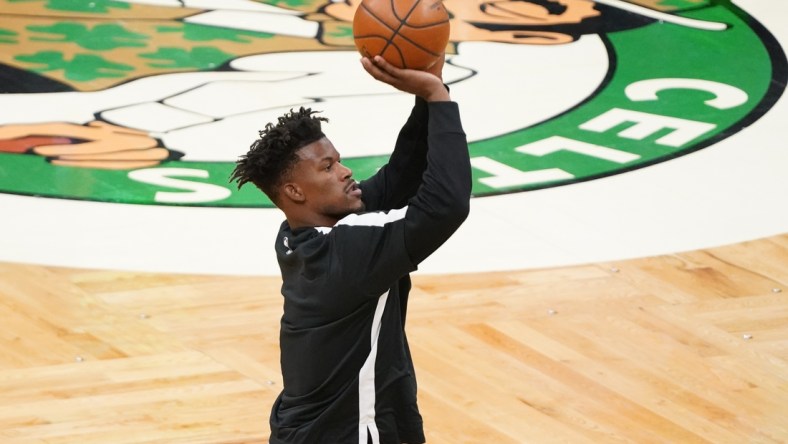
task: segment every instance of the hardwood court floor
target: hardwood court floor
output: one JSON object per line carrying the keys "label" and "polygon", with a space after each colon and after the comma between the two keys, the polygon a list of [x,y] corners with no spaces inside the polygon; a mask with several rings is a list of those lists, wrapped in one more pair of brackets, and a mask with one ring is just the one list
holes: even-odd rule
{"label": "hardwood court floor", "polygon": [[[788,234],[767,239],[708,250],[620,262],[542,270],[454,276],[417,276],[407,324],[420,384],[420,398],[430,444],[487,443],[775,443],[788,440]],[[281,387],[277,340],[281,304],[278,279],[142,274],[0,264],[0,443],[266,443],[268,408]]]}

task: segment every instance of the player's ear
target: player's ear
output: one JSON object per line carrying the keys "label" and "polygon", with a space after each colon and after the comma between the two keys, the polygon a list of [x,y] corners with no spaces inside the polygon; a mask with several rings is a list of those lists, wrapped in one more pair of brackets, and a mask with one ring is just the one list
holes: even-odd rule
{"label": "player's ear", "polygon": [[293,202],[301,203],[305,200],[305,196],[302,189],[296,183],[288,182],[283,185],[282,189],[282,193],[284,197]]}

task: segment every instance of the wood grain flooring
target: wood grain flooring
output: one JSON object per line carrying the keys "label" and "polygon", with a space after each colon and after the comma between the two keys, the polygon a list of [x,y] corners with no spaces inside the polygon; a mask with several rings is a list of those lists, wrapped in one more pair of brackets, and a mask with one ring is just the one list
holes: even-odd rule
{"label": "wood grain flooring", "polygon": [[[652,258],[553,269],[450,276],[415,276],[407,330],[417,368],[421,405],[430,444],[499,443],[788,443],[788,234],[737,245]],[[162,275],[68,269],[0,263],[0,443],[92,444],[157,443],[267,443],[269,407],[281,388],[278,360],[278,322],[282,308],[278,278]]]}

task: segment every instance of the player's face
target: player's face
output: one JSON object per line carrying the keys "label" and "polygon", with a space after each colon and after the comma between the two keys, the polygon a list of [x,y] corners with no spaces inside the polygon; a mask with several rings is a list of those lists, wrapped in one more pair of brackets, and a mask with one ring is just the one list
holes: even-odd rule
{"label": "player's face", "polygon": [[356,182],[352,177],[352,171],[341,163],[339,154],[331,142],[325,137],[300,149],[298,155],[300,159],[293,172],[293,177],[302,190],[305,198],[305,204],[309,206],[311,210],[322,216],[338,220],[351,213],[363,211],[364,205],[361,199],[361,191]]}
{"label": "player's face", "polygon": [[515,0],[493,1],[471,0],[444,0],[443,3],[455,18],[470,23],[508,25],[536,25],[540,26],[562,24],[580,23],[586,17],[598,15],[592,0]]}

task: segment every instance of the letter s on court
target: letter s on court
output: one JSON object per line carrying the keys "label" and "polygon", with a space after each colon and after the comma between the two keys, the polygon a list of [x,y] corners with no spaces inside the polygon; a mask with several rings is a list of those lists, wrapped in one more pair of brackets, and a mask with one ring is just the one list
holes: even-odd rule
{"label": "letter s on court", "polygon": [[180,192],[157,191],[154,198],[155,202],[162,203],[179,204],[212,202],[225,199],[233,193],[228,189],[217,185],[172,178],[171,176],[189,177],[205,179],[209,178],[209,172],[204,170],[181,168],[148,168],[129,172],[128,177],[135,181],[148,184],[184,190]]}

